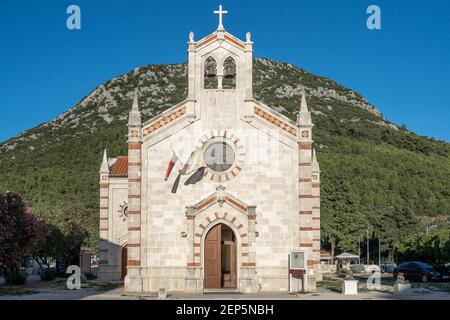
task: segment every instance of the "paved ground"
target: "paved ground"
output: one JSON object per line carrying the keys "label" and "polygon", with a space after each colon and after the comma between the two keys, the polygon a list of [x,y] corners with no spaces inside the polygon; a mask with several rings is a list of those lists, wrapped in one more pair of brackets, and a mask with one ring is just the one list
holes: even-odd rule
{"label": "paved ground", "polygon": [[[225,293],[191,294],[187,294],[179,292],[169,292],[167,299],[172,300],[240,300],[244,299],[265,300],[389,300],[396,299],[433,300],[437,299],[442,300],[450,300],[450,292],[440,291],[433,287],[414,289],[414,294],[407,296],[396,296],[387,288],[382,288],[385,292],[372,291],[368,292],[362,292],[355,296],[347,296],[332,290],[320,287],[316,293],[293,295],[286,293],[279,293],[271,292],[255,294]],[[58,283],[51,286],[42,286],[42,284],[25,288],[10,290],[0,286],[0,300],[153,300],[157,299],[156,293],[144,296],[132,296],[124,294],[122,285],[118,283],[101,284],[93,282],[83,285],[82,290],[68,290],[64,288],[63,283]]]}

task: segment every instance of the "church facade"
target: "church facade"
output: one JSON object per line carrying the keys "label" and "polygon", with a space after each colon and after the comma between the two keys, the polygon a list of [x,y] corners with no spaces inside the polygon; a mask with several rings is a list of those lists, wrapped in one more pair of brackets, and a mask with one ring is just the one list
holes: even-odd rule
{"label": "church facade", "polygon": [[297,122],[293,121],[253,98],[253,43],[248,32],[245,42],[225,31],[222,24],[222,14],[226,13],[220,7],[220,20],[218,30],[197,42],[191,32],[188,44],[188,94],[185,100],[152,119],[142,123],[139,107],[137,88],[128,122],[128,155],[110,159],[105,152],[100,171],[100,261],[99,280],[124,280],[126,292],[152,292],[164,287],[168,291],[200,292],[229,289],[246,293],[264,291],[288,291],[297,282],[289,280],[289,254],[294,251],[304,251],[308,277],[312,280],[320,276],[320,173],[312,138],[313,125],[304,94],[299,106]]}

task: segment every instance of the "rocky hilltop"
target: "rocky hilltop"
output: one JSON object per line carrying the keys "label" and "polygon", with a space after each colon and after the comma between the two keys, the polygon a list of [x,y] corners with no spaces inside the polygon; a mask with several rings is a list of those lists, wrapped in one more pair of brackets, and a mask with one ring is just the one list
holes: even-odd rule
{"label": "rocky hilltop", "polygon": [[[313,130],[322,172],[322,219],[323,239],[345,250],[354,249],[358,235],[364,234],[367,226],[386,240],[386,246],[391,246],[402,235],[419,230],[421,218],[450,214],[450,144],[419,136],[385,119],[379,110],[359,94],[327,78],[316,76],[291,64],[278,62],[268,59],[255,59],[254,64],[254,97],[291,119],[296,120],[302,92],[306,92],[315,125]],[[59,223],[74,220],[84,225],[91,233],[91,244],[95,247],[98,221],[98,171],[103,149],[107,147],[110,157],[126,153],[126,124],[134,90],[138,88],[144,122],[186,98],[187,90],[187,64],[167,65],[150,65],[138,68],[126,74],[108,81],[94,90],[73,107],[50,122],[42,124],[6,141],[0,145],[0,192],[10,190],[22,193],[37,214]]]}

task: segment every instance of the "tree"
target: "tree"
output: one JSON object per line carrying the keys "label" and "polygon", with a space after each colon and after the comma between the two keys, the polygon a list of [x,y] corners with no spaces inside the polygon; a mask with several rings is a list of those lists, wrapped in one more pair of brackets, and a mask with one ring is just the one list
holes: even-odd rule
{"label": "tree", "polygon": [[420,233],[404,237],[403,239],[396,244],[395,251],[396,258],[400,261],[413,260],[418,260],[439,265],[443,265],[450,261],[450,229],[440,229],[428,234],[424,233]]}
{"label": "tree", "polygon": [[67,253],[66,250],[66,240],[64,235],[59,228],[52,224],[50,224],[46,221],[39,221],[38,228],[38,232],[40,241],[37,245],[37,247],[33,254],[33,258],[39,265],[42,271],[45,267],[49,270],[53,261],[54,261],[59,257],[63,256]]}
{"label": "tree", "polygon": [[26,205],[21,196],[16,193],[8,192],[4,194],[0,194],[0,264],[5,270],[7,274],[18,272],[20,267],[27,256],[31,256],[36,249],[38,245],[42,244],[42,240],[38,232],[38,219],[32,215],[31,211]]}
{"label": "tree", "polygon": [[33,257],[40,266],[42,272],[44,268],[49,271],[53,262],[63,261],[65,266],[72,264],[79,264],[79,258],[81,246],[83,245],[88,235],[85,229],[78,224],[73,222],[68,222],[60,228],[56,225],[50,224],[45,221],[40,221],[38,225],[38,232],[40,241],[37,245],[37,247],[33,254]]}

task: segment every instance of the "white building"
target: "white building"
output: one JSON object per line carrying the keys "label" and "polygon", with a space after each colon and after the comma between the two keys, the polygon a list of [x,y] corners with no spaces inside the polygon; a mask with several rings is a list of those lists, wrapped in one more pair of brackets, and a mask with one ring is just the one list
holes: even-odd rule
{"label": "white building", "polygon": [[[233,288],[242,292],[285,291],[289,290],[288,263],[290,251],[305,251],[310,279],[319,275],[320,253],[320,173],[313,146],[311,117],[304,96],[299,107],[298,122],[294,122],[253,98],[252,85],[253,43],[248,32],[245,42],[224,31],[221,15],[225,13],[220,6],[218,30],[196,42],[191,32],[188,44],[188,94],[186,100],[142,124],[136,94],[129,118],[128,156],[108,159],[105,153],[100,172],[100,279],[111,280],[125,278],[125,290],[132,292],[149,292],[164,288],[169,291],[202,292],[207,289]],[[204,178],[192,185],[183,185],[193,173]],[[177,160],[166,182],[165,177],[170,159]],[[181,169],[180,182],[175,194],[172,189]]]}

